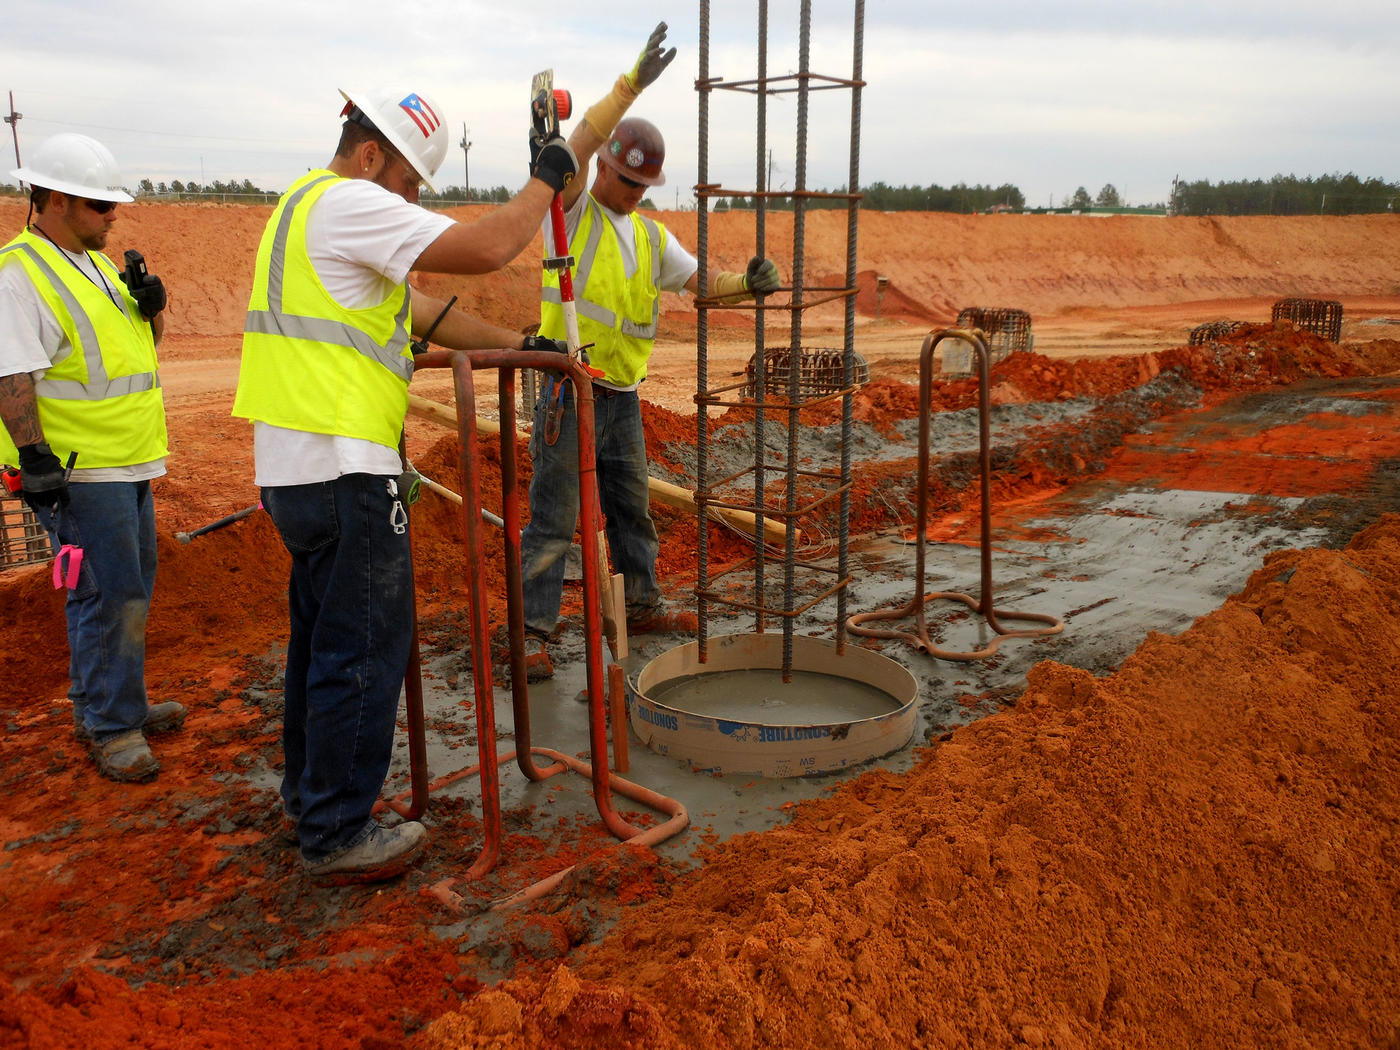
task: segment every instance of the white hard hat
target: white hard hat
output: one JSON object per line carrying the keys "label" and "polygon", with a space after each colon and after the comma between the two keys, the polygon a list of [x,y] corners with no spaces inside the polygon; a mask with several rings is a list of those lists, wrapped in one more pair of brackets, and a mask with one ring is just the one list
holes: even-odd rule
{"label": "white hard hat", "polygon": [[340,92],[349,104],[342,114],[355,120],[354,107],[409,161],[425,183],[436,192],[434,177],[446,156],[448,148],[448,135],[443,111],[424,94],[399,90],[372,90],[348,92],[341,88]]}
{"label": "white hard hat", "polygon": [[125,203],[135,199],[122,188],[122,177],[113,155],[103,144],[88,136],[76,133],[62,133],[44,140],[35,152],[30,164],[10,171],[12,176],[28,184],[87,199]]}

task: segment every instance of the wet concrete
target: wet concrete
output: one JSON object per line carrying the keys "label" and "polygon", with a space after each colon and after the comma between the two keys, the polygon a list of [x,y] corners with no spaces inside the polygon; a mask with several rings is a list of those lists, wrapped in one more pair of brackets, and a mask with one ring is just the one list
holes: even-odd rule
{"label": "wet concrete", "polygon": [[[1269,552],[1285,548],[1337,545],[1379,514],[1400,509],[1394,471],[1384,466],[1366,491],[1301,496],[1163,488],[1096,477],[1034,503],[1023,504],[994,527],[993,577],[997,608],[1057,615],[1066,623],[1062,634],[1034,639],[1007,639],[991,658],[963,663],[934,659],[899,641],[866,643],[907,667],[920,685],[914,745],[936,740],[951,729],[1016,701],[1031,665],[1047,658],[1101,675],[1111,672],[1151,632],[1178,633],[1240,588]],[[691,828],[657,849],[668,861],[683,867],[694,862],[697,847],[731,835],[781,824],[786,803],[819,795],[860,770],[814,778],[770,780],[751,777],[695,775],[685,763],[651,753],[631,736],[629,779],[682,802],[690,814]],[[1400,378],[1319,384],[1310,389],[1244,396],[1213,410],[1153,424],[1153,452],[1164,461],[1195,453],[1201,435],[1214,428],[1265,429],[1295,422],[1323,410],[1400,416]],[[531,687],[533,743],[587,757],[584,663],[578,628],[574,624],[552,648],[557,670],[554,679]],[[475,724],[459,704],[471,687],[458,653],[426,654],[430,770],[435,777],[476,762]],[[538,832],[597,818],[586,778],[567,773],[533,785],[510,764],[502,768],[501,801],[508,821]],[[899,605],[913,597],[914,546],[896,534],[853,541],[848,614]],[[928,546],[926,590],[977,593],[980,550],[974,545],[939,543]],[[970,650],[984,646],[993,636],[983,620],[959,602],[928,605],[931,638],[941,649]],[[632,680],[655,657],[692,639],[687,634],[635,637],[623,666]],[[797,620],[797,632],[832,638],[835,603],[831,598]],[[509,689],[495,690],[500,750],[513,748]],[[445,789],[479,814],[479,787],[474,776]],[[712,617],[711,635],[750,631],[747,615]],[[391,782],[407,787],[407,741],[400,737]],[[913,746],[871,764],[902,771],[913,763]],[[493,879],[513,890],[509,844]]]}

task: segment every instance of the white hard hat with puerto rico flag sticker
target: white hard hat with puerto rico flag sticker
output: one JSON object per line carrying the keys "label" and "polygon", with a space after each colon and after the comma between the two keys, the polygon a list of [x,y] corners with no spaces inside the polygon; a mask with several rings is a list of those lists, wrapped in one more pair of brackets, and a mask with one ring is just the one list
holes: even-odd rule
{"label": "white hard hat with puerto rico flag sticker", "polygon": [[373,127],[411,164],[420,177],[435,193],[438,189],[434,178],[448,151],[448,138],[443,111],[425,95],[413,92],[379,89],[360,91],[339,90],[347,103],[341,114],[347,119]]}

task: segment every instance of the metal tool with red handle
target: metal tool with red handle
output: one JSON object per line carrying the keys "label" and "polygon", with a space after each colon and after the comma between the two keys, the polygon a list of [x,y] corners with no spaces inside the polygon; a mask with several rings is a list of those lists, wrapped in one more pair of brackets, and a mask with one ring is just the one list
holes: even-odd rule
{"label": "metal tool with red handle", "polygon": [[[569,246],[561,193],[556,192],[551,203],[550,218],[555,254],[543,260],[544,269],[558,271],[560,295],[564,319],[568,356],[580,362],[592,378],[602,378],[605,373],[589,364],[585,346],[581,345],[571,270],[575,259],[568,252]],[[531,89],[531,108],[533,133],[545,140],[559,134],[560,120],[570,117],[572,106],[570,93],[553,88],[553,70],[546,70],[534,76]],[[617,659],[627,654],[622,575],[609,572],[602,596],[602,611],[608,641]],[[560,377],[556,392],[552,376],[544,394],[549,407],[546,412],[542,440],[551,447],[557,442],[562,422],[565,378]],[[594,537],[602,564],[607,565],[607,548],[603,533],[600,529]],[[602,520],[600,507],[596,512],[595,520]],[[585,171],[574,177],[587,176]]]}

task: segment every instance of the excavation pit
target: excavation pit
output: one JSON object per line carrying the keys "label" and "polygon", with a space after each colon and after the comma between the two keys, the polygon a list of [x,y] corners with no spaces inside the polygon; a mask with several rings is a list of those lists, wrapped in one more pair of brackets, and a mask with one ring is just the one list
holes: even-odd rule
{"label": "excavation pit", "polygon": [[770,633],[716,637],[708,640],[708,661],[700,663],[698,642],[691,642],[664,653],[642,668],[628,694],[629,723],[639,739],[658,754],[687,761],[696,772],[781,778],[811,776],[836,772],[896,752],[908,744],[914,732],[918,687],[914,676],[898,662],[849,643],[840,655],[832,643],[804,636],[793,637],[791,682],[782,682],[782,635]]}

